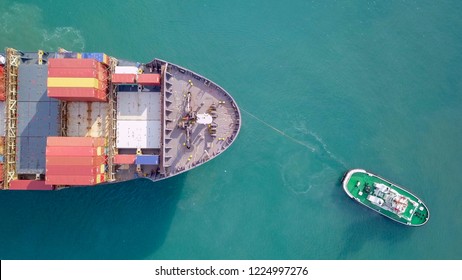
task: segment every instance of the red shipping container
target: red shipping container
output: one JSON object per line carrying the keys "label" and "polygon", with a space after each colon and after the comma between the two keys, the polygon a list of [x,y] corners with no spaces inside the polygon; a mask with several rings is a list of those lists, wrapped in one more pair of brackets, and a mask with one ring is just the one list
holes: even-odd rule
{"label": "red shipping container", "polygon": [[101,93],[105,95],[106,91],[98,89],[92,88],[83,88],[63,87],[50,87],[52,88],[48,88],[48,97],[61,97],[65,98],[70,97],[70,98],[89,97],[98,97]]}
{"label": "red shipping container", "polygon": [[49,68],[48,73],[48,77],[53,78],[94,78],[99,80],[100,81],[107,81],[108,77],[108,74],[106,70],[99,70],[88,68]]}
{"label": "red shipping container", "polygon": [[52,185],[48,184],[44,181],[34,180],[11,180],[9,190],[52,190],[54,189]]}
{"label": "red shipping container", "polygon": [[[99,90],[97,94],[97,98],[98,98],[103,101],[107,101],[108,94],[108,90],[107,88],[104,90]],[[107,81],[105,82],[107,83]],[[107,86],[107,84],[105,85]]]}
{"label": "red shipping container", "polygon": [[133,164],[135,163],[136,155],[122,154],[117,154],[119,155],[115,155],[114,159],[114,163],[117,164]]}
{"label": "red shipping container", "polygon": [[108,68],[107,66],[100,62],[98,62],[97,67],[98,70],[106,70],[107,72]]}
{"label": "red shipping container", "polygon": [[105,90],[101,90],[93,88],[69,88],[56,87],[52,88],[48,88],[48,97],[66,101],[99,101],[103,102],[107,101],[106,92]]}
{"label": "red shipping container", "polygon": [[47,165],[46,168],[46,175],[70,175],[72,176],[77,175],[81,176],[94,175],[101,174],[105,172],[105,165],[91,166],[73,166],[51,165]]}
{"label": "red shipping container", "polygon": [[74,156],[99,156],[104,154],[104,148],[100,147],[52,147],[48,146],[47,148],[46,146],[46,157],[57,156],[71,157]]}
{"label": "red shipping container", "polygon": [[3,163],[0,163],[0,182],[3,181]]}
{"label": "red shipping container", "polygon": [[107,81],[108,79],[108,71],[104,70],[98,70],[98,72],[97,79],[101,81]]}
{"label": "red shipping container", "polygon": [[99,100],[101,100],[101,102],[106,102],[109,100],[107,99],[108,97],[105,91],[104,92],[102,91],[98,93]]}
{"label": "red shipping container", "polygon": [[98,88],[99,90],[103,90],[103,91],[107,90],[108,86],[108,83],[106,79],[106,81],[98,80]]}
{"label": "red shipping container", "polygon": [[67,58],[50,58],[48,61],[48,67],[51,68],[90,68],[97,69],[99,63],[97,60],[93,59],[87,59]]}
{"label": "red shipping container", "polygon": [[99,73],[103,74],[104,80],[107,80],[109,74],[109,70],[108,69],[104,64],[100,63],[99,63],[96,68]]}
{"label": "red shipping container", "polygon": [[129,74],[116,73],[112,74],[112,83],[115,84],[134,84],[135,82],[136,74]]}
{"label": "red shipping container", "polygon": [[71,166],[80,165],[95,166],[99,165],[107,163],[106,162],[106,157],[102,156],[92,157],[65,157],[59,156],[53,157],[47,156],[46,159],[46,166],[50,165],[54,165]]}
{"label": "red shipping container", "polygon": [[96,69],[88,68],[49,68],[48,71],[48,77],[71,77],[92,78],[97,78],[98,76],[98,72]]}
{"label": "red shipping container", "polygon": [[50,136],[48,137],[47,138],[47,146],[54,146],[69,147],[74,146],[79,147],[94,147],[105,146],[106,141],[105,138],[99,137],[60,137]]}
{"label": "red shipping container", "polygon": [[92,185],[97,184],[97,178],[98,180],[100,175],[89,175],[85,176],[71,175],[48,175],[48,174],[44,177],[46,178],[45,182],[48,184],[57,185],[82,185],[80,186]]}
{"label": "red shipping container", "polygon": [[153,86],[159,86],[160,84],[160,75],[158,74],[138,74],[137,81],[137,82],[140,85]]}

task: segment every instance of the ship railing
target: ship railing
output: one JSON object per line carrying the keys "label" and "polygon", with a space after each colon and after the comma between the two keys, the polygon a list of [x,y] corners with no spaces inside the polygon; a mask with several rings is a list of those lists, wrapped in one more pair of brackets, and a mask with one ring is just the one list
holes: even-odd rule
{"label": "ship railing", "polygon": [[166,93],[167,83],[168,63],[165,63],[161,69],[162,74],[161,95],[161,111],[162,109],[161,118],[161,122],[162,126],[161,131],[162,131],[161,136],[161,162],[160,160],[161,166],[160,168],[161,174],[165,174],[165,168],[169,167],[167,163],[166,162],[166,136],[167,120],[166,116],[167,112],[167,98]]}

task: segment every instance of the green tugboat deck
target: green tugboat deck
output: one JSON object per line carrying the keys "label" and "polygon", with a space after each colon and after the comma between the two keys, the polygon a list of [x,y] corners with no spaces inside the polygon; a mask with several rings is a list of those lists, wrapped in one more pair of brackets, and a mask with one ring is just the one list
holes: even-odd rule
{"label": "green tugboat deck", "polygon": [[346,174],[343,180],[343,188],[347,194],[358,202],[391,219],[403,224],[411,226],[420,226],[426,223],[429,218],[429,213],[428,209],[422,201],[413,194],[403,188],[384,179],[376,175],[361,169],[353,169]]}

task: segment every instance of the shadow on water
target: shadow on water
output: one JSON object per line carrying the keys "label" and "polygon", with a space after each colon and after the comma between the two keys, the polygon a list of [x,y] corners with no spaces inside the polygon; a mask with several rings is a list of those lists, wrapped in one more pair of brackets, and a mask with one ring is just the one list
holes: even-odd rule
{"label": "shadow on water", "polygon": [[[340,247],[336,259],[396,259],[401,257],[393,255],[393,248],[400,245],[400,243],[407,242],[412,234],[413,228],[395,222],[361,205],[345,195],[342,184],[343,174],[337,180],[336,188],[332,196],[334,200],[339,201],[339,207],[343,207],[343,213],[347,216],[351,217],[350,221],[343,233],[342,238],[343,242]],[[375,252],[369,248],[375,248],[384,242],[387,247],[391,249],[386,252]],[[365,247],[367,247],[367,256],[362,252]]]}
{"label": "shadow on water", "polygon": [[[348,226],[343,235],[344,241],[338,254],[337,259],[401,259],[402,257],[393,254],[393,251],[399,251],[392,249],[398,247],[400,243],[406,242],[410,238],[411,233],[414,229],[400,224],[374,213],[369,213],[371,214],[360,221],[353,222]],[[369,249],[367,251],[367,255],[361,252],[363,247],[374,248],[378,247],[372,243],[380,244],[385,243],[387,247],[391,249],[384,252],[375,252]]]}
{"label": "shadow on water", "polygon": [[158,182],[142,179],[102,186],[68,189],[52,192],[0,191],[0,203],[3,209],[0,214],[1,225],[0,236],[0,259],[143,259],[154,253],[163,243],[168,233],[187,174],[183,174]]}

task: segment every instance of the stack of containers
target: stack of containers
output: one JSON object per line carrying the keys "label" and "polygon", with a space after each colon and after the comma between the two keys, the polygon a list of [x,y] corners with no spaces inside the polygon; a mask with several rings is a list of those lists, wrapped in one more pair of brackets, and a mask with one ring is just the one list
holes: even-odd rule
{"label": "stack of containers", "polygon": [[48,64],[48,97],[55,98],[64,101],[79,101],[102,102],[107,102],[108,72],[105,66],[100,62],[94,59],[54,58],[50,58]]}
{"label": "stack of containers", "polygon": [[6,97],[5,92],[5,78],[4,67],[2,66],[0,66],[0,101],[5,101]]}
{"label": "stack of containers", "polygon": [[135,66],[116,66],[115,71],[112,75],[112,84],[137,84],[143,86],[160,86],[161,78],[160,74],[156,73],[143,73],[142,69]]}
{"label": "stack of containers", "polygon": [[94,185],[106,181],[105,168],[106,159],[105,148],[105,138],[81,137],[47,137],[46,158],[46,172],[45,183],[51,185],[58,185],[83,186]]}
{"label": "stack of containers", "polygon": [[113,84],[135,84],[136,82],[136,77],[139,71],[139,69],[135,66],[116,66],[115,69],[115,73],[112,74],[112,79],[111,79]]}

